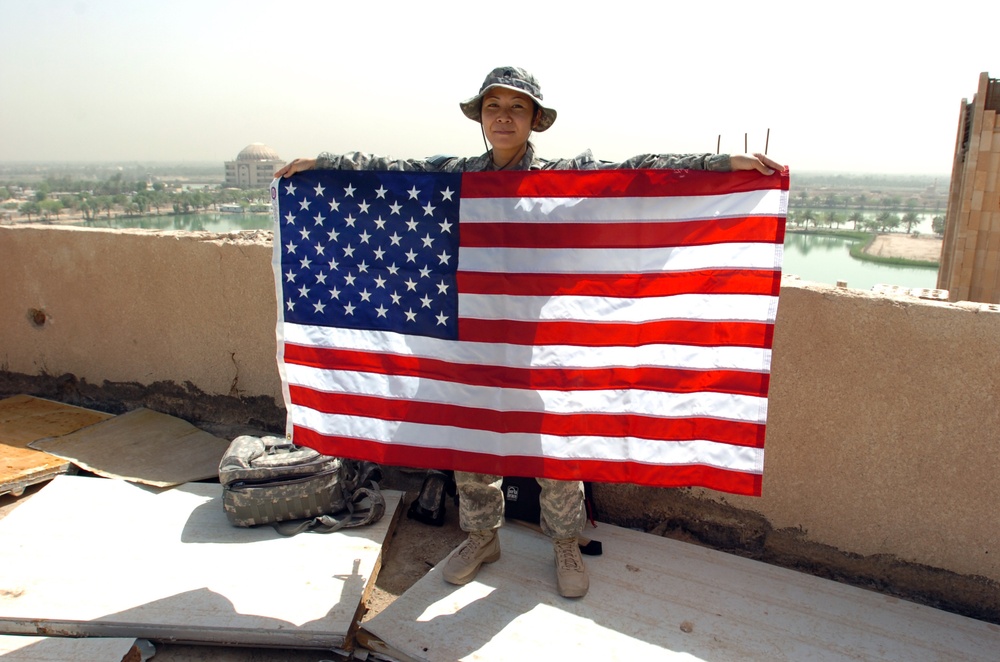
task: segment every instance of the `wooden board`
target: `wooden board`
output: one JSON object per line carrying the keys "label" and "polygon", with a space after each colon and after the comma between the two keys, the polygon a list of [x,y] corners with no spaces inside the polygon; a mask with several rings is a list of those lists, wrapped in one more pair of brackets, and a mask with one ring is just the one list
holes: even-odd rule
{"label": "wooden board", "polygon": [[382,546],[394,525],[402,492],[386,491],[386,516],[375,525],[327,534],[278,535],[272,527],[245,529],[231,526],[223,513],[220,484],[191,483],[163,490],[118,480],[77,476],[58,476],[0,521],[0,632],[7,634],[42,634],[64,636],[132,637],[177,642],[294,648],[343,647],[358,620],[363,594],[376,577]]}
{"label": "wooden board", "polygon": [[123,660],[136,643],[134,638],[84,638],[76,639],[47,637],[0,635],[0,656],[6,662],[117,662]]}
{"label": "wooden board", "polygon": [[30,443],[30,447],[64,458],[89,471],[108,478],[119,478],[159,487],[167,487],[217,477],[219,464],[231,441],[218,437],[196,427],[182,419],[144,408],[140,408],[62,436],[36,440]]}
{"label": "wooden board", "polygon": [[72,464],[65,459],[28,447],[29,443],[42,438],[67,434],[110,418],[112,415],[23,394],[0,400],[0,494],[11,493],[18,497],[30,485],[49,480],[57,475],[66,473],[72,469]]}
{"label": "wooden board", "polygon": [[501,528],[502,558],[483,568],[474,582],[459,588],[444,583],[438,566],[362,627],[357,640],[370,648],[399,660],[508,660],[517,659],[574,660],[730,660],[809,661],[854,659],[916,662],[934,660],[997,661],[1000,657],[1000,627],[785,569],[685,543],[604,524],[584,533],[603,543],[604,555],[585,558],[591,575],[590,593],[581,600],[563,599],[556,594],[552,547],[546,536],[515,524]]}

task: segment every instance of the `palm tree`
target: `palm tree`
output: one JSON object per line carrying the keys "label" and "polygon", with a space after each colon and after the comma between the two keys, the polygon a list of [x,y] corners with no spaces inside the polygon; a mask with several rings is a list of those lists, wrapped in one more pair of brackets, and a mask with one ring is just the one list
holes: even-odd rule
{"label": "palm tree", "polygon": [[858,230],[859,224],[863,223],[864,219],[864,215],[859,211],[853,211],[847,219],[848,222],[853,222],[853,230]]}
{"label": "palm tree", "polygon": [[906,225],[906,230],[907,234],[911,234],[911,229],[913,225],[919,222],[919,218],[916,212],[910,211],[904,214],[902,218],[902,223]]}
{"label": "palm tree", "polygon": [[808,209],[804,211],[801,217],[807,229],[810,221],[813,221],[814,227],[816,226],[817,216],[812,209]]}

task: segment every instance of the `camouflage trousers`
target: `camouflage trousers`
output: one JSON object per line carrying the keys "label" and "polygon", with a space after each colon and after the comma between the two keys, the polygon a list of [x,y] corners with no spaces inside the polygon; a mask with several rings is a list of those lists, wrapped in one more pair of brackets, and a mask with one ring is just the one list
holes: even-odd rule
{"label": "camouflage trousers", "polygon": [[[504,512],[504,498],[502,490],[502,476],[455,471],[455,477],[459,495],[460,525],[463,531],[495,529],[502,525]],[[541,528],[545,534],[555,539],[576,537],[583,529],[586,517],[584,503],[583,483],[579,481],[566,481],[543,478],[536,478],[541,490],[540,498]]]}

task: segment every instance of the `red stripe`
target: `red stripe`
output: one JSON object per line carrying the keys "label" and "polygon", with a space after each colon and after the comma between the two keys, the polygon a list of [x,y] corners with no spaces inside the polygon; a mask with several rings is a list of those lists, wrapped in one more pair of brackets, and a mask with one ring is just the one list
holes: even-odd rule
{"label": "red stripe", "polygon": [[664,197],[726,194],[764,190],[789,190],[789,175],[787,171],[766,177],[754,171],[724,173],[688,170],[643,170],[559,171],[510,171],[463,174],[461,196],[465,198],[540,197]]}
{"label": "red stripe", "polygon": [[538,457],[512,456],[499,456],[476,453],[461,453],[448,449],[414,447],[327,435],[296,425],[293,430],[295,443],[313,448],[328,455],[373,461],[388,466],[404,466],[429,469],[460,470],[506,476],[544,476],[557,479],[631,484],[664,487],[696,486],[740,495],[761,496],[762,478],[761,474],[740,472],[701,465],[679,466],[650,465],[625,461],[610,462],[590,460],[555,460]]}
{"label": "red stripe", "polygon": [[701,439],[734,445],[763,448],[765,426],[754,423],[722,420],[704,417],[662,418],[638,414],[608,413],[583,413],[563,414],[547,412],[498,411],[490,409],[407,399],[327,392],[291,385],[289,389],[292,402],[324,413],[375,418],[382,420],[453,427],[499,433],[541,434],[566,437],[579,436],[630,437],[657,440],[686,441]]}
{"label": "red stripe", "polygon": [[540,322],[459,318],[458,339],[469,342],[508,343],[518,345],[561,345],[591,347],[637,347],[652,344],[669,344],[710,347],[715,346],[731,346],[772,348],[773,324],[753,322],[704,322],[671,320],[638,324],[625,324],[590,322]]}
{"label": "red stripe", "polygon": [[763,270],[710,269],[697,271],[650,274],[504,274],[486,272],[458,271],[457,278],[459,292],[474,294],[502,294],[520,296],[545,296],[568,295],[635,298],[664,296],[693,293],[704,294],[743,294],[776,296],[780,293],[781,275],[779,271]]}
{"label": "red stripe", "polygon": [[769,387],[769,374],[730,370],[689,370],[658,367],[606,367],[591,369],[569,369],[521,368],[481,365],[465,365],[429,358],[285,344],[285,363],[329,370],[340,370],[431,379],[474,386],[544,390],[597,390],[636,389],[675,393],[716,392],[765,397]]}
{"label": "red stripe", "polygon": [[776,243],[782,223],[777,217],[754,216],[715,219],[665,222],[538,223],[506,221],[462,224],[460,236],[460,247],[511,248],[548,248],[557,249],[580,248],[594,249],[607,248],[626,248],[631,249],[713,245],[723,243]]}

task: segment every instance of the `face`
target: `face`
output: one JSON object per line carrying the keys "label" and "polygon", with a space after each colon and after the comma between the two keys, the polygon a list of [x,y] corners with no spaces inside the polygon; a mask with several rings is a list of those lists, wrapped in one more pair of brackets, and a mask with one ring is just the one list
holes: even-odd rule
{"label": "face", "polygon": [[487,139],[496,150],[508,150],[519,148],[526,143],[533,127],[540,117],[540,110],[536,115],[533,101],[528,97],[513,90],[502,88],[492,88],[483,98],[481,114],[483,128]]}

